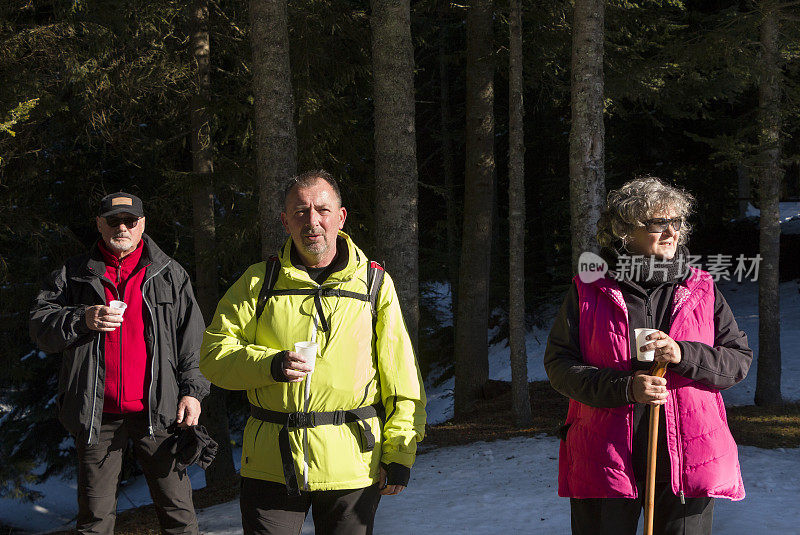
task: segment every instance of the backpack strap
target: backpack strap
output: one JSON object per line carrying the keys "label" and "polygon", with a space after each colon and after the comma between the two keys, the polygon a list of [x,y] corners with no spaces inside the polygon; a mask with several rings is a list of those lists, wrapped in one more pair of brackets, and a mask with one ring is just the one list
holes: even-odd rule
{"label": "backpack strap", "polygon": [[279,272],[280,262],[277,255],[272,255],[266,262],[265,278],[260,291],[256,307],[256,321],[258,321],[263,312],[267,301],[273,293],[273,289],[277,280]]}
{"label": "backpack strap", "polygon": [[277,256],[271,256],[267,263],[264,282],[260,291],[256,307],[256,321],[258,321],[263,313],[267,301],[271,296],[308,295],[314,296],[315,306],[322,322],[323,331],[328,331],[328,326],[322,310],[321,297],[335,296],[351,298],[369,302],[373,319],[377,318],[377,300],[384,276],[385,270],[378,262],[370,261],[367,270],[367,293],[363,294],[334,288],[298,289],[288,289],[278,290],[274,289],[280,269],[280,262]]}
{"label": "backpack strap", "polygon": [[373,317],[377,318],[377,302],[378,296],[383,280],[385,271],[383,267],[380,263],[370,260],[367,272],[367,291]]}

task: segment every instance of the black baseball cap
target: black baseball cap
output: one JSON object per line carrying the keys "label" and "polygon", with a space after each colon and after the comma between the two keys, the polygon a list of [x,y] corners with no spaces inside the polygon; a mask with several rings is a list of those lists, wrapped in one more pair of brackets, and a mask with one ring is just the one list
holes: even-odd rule
{"label": "black baseball cap", "polygon": [[100,202],[99,213],[99,217],[106,217],[122,213],[129,213],[137,217],[144,217],[142,202],[137,196],[120,191],[116,193],[110,194],[102,198]]}

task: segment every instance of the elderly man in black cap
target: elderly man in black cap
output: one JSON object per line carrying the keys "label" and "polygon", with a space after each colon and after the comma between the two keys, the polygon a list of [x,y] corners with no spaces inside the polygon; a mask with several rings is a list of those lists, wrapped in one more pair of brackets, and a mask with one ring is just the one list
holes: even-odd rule
{"label": "elderly man in black cap", "polygon": [[145,218],[140,198],[121,191],[102,198],[96,224],[101,236],[88,252],[68,260],[63,267],[52,274],[37,297],[31,311],[30,327],[33,339],[43,351],[63,354],[57,397],[60,421],[74,437],[79,457],[77,532],[113,534],[116,512],[116,496],[124,449],[130,440],[147,480],[163,534],[198,534],[198,528],[191,497],[191,486],[184,467],[176,462],[169,428],[176,424],[181,427],[196,426],[201,410],[200,402],[209,390],[209,383],[198,370],[198,351],[205,326],[186,271],[144,234]]}

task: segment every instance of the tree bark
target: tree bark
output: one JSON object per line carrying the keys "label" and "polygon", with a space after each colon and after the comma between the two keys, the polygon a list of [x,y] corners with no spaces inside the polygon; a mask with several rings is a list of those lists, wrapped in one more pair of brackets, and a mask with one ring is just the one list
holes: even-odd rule
{"label": "tree bark", "polygon": [[761,29],[762,69],[759,91],[759,105],[761,160],[759,168],[760,210],[760,254],[762,258],[759,273],[759,345],[755,404],[761,406],[782,405],[781,384],[780,318],[779,287],[780,228],[779,221],[779,198],[782,170],[780,161],[781,95],[778,37],[779,38],[778,8],[771,2],[762,2],[763,17]]}
{"label": "tree bark", "polygon": [[604,203],[605,189],[604,155],[603,86],[604,0],[576,0],[574,6],[572,56],[571,93],[572,121],[570,135],[570,201],[573,269],[576,273],[579,255],[585,251],[598,251],[596,240],[596,225]]}
{"label": "tree bark", "polygon": [[265,259],[276,253],[286,238],[279,221],[279,215],[283,208],[282,187],[286,181],[297,173],[297,144],[291,80],[287,15],[287,2],[283,0],[250,0],[249,7],[252,60],[255,131],[257,136],[256,151],[257,175],[260,189],[259,204],[259,226],[261,235],[262,255]]}
{"label": "tree bark", "polygon": [[509,337],[512,383],[512,405],[516,426],[527,427],[532,424],[525,341],[525,291],[524,287],[525,245],[525,213],[524,154],[525,150],[523,120],[524,111],[523,98],[522,27],[520,0],[510,0],[509,30],[510,36],[509,93],[509,277]]}
{"label": "tree bark", "polygon": [[[208,107],[210,103],[210,50],[208,0],[196,0],[192,10],[192,27],[191,42],[197,77],[197,90],[192,100],[191,115],[191,141],[194,184],[192,188],[193,226],[196,277],[195,284],[197,299],[206,323],[210,322],[218,299],[213,182],[213,161]],[[228,415],[223,391],[213,387],[211,394],[204,401],[201,416],[202,422],[208,429],[211,436],[219,445],[217,456],[206,472],[206,481],[208,487],[220,487],[230,483],[236,475],[233,463],[228,424]]]}
{"label": "tree bark", "polygon": [[377,259],[385,261],[388,271],[396,275],[394,279],[404,318],[413,342],[416,346],[419,315],[418,258],[418,206],[415,117],[414,53],[411,35],[409,0],[372,0],[372,14],[371,18],[374,89],[375,162],[376,198],[375,203],[376,251]]}
{"label": "tree bark", "polygon": [[493,30],[493,6],[491,0],[474,0],[467,13],[466,124],[466,159],[461,260],[460,264],[458,309],[456,321],[454,410],[457,417],[465,415],[481,395],[488,376],[488,347],[487,343],[492,224],[492,204],[495,167],[494,142]]}
{"label": "tree bark", "polygon": [[455,189],[451,127],[450,93],[448,36],[449,38],[447,9],[450,0],[441,1],[439,13],[440,29],[438,50],[439,60],[440,116],[441,128],[441,140],[442,170],[444,181],[446,209],[446,226],[448,277],[450,285],[451,305],[451,311],[454,321],[456,317],[459,262],[457,197]]}

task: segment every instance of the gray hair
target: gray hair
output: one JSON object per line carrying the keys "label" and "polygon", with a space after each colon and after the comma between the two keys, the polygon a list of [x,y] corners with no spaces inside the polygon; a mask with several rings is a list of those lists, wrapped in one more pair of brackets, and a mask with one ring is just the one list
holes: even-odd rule
{"label": "gray hair", "polygon": [[632,233],[641,226],[657,212],[663,210],[671,210],[684,219],[679,236],[678,244],[686,244],[693,228],[687,221],[695,203],[695,198],[685,190],[668,185],[661,179],[650,176],[641,176],[608,193],[606,206],[597,224],[597,241],[602,247],[613,248],[620,242],[625,246],[630,240]]}
{"label": "gray hair", "polygon": [[317,181],[322,180],[328,183],[331,187],[341,207],[342,203],[342,198],[340,189],[336,180],[331,174],[324,170],[320,169],[306,172],[295,176],[291,178],[284,184],[283,193],[283,203],[285,207],[289,195],[295,187],[303,188],[314,185]]}

